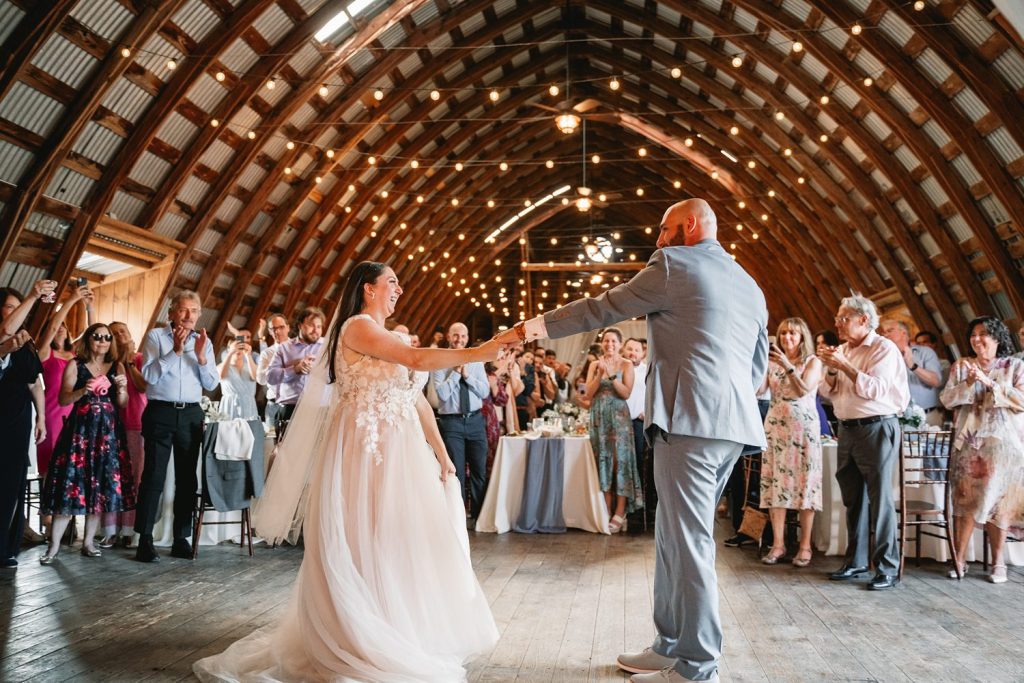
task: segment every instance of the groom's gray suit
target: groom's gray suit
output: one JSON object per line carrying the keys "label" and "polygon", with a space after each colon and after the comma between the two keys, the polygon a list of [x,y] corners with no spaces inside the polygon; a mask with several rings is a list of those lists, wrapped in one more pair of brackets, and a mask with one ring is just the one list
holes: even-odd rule
{"label": "groom's gray suit", "polygon": [[547,337],[559,338],[646,314],[649,340],[645,432],[655,451],[654,473],[659,499],[656,521],[656,567],[654,593],[654,619],[658,634],[652,648],[661,655],[677,659],[676,670],[687,679],[704,680],[714,676],[723,641],[719,617],[713,529],[715,507],[743,445],[766,445],[755,393],[767,369],[767,314],[764,295],[752,278],[712,239],[694,245],[665,247],[655,252],[645,269],[631,280],[595,298],[579,300],[543,315]]}

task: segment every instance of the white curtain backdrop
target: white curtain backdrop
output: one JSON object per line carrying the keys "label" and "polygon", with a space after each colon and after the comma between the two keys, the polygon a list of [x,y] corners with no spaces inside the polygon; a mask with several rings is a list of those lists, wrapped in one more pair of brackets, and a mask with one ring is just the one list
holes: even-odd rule
{"label": "white curtain backdrop", "polygon": [[[569,375],[569,379],[574,379],[581,370],[586,359],[586,352],[591,343],[595,343],[598,337],[599,331],[594,331],[554,340],[543,340],[539,342],[542,348],[555,350],[559,362],[572,364],[572,369]],[[645,319],[620,322],[613,326],[622,331],[624,340],[634,337],[645,338],[647,329]]]}

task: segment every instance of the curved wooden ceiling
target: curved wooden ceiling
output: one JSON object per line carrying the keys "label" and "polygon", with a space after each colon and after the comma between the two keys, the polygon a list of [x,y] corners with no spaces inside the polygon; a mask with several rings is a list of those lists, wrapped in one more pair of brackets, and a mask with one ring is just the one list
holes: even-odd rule
{"label": "curved wooden ceiling", "polygon": [[[494,327],[630,276],[630,270],[608,271],[602,284],[589,283],[594,270],[544,272],[543,263],[575,263],[586,239],[615,236],[621,261],[643,263],[653,248],[652,229],[670,203],[689,196],[708,197],[719,216],[722,240],[765,289],[773,316],[802,315],[815,327],[829,327],[838,299],[852,289],[905,304],[919,326],[943,331],[954,345],[967,318],[984,312],[1015,320],[1024,312],[1024,241],[1024,46],[1014,27],[989,0],[774,0],[373,1],[331,0],[86,0],[43,3],[3,0],[0,21],[5,69],[0,80],[0,199],[7,231],[0,246],[1,280],[19,263],[22,275],[69,277],[91,235],[108,215],[183,246],[167,288],[194,287],[205,300],[204,323],[217,331],[267,313],[313,303],[331,308],[350,265],[367,258],[393,263],[406,289],[397,317],[417,331],[470,317]],[[564,100],[567,70],[571,102],[597,101],[584,115],[586,133],[562,134],[544,109]],[[561,198],[574,199],[586,166],[587,186],[611,197],[587,214]],[[567,184],[573,189],[523,214],[490,242],[485,238],[523,209]],[[316,32],[348,7],[347,24],[320,41]]]}

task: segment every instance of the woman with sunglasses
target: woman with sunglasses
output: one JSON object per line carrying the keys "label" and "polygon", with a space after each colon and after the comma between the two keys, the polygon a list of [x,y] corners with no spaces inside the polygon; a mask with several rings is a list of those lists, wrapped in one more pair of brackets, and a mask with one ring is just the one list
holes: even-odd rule
{"label": "woman with sunglasses", "polygon": [[96,558],[102,554],[93,544],[102,514],[133,509],[135,502],[134,482],[125,431],[117,410],[128,402],[127,379],[123,365],[118,361],[112,334],[107,324],[97,323],[88,327],[78,344],[76,359],[65,369],[59,400],[62,405],[74,404],[55,447],[48,469],[42,495],[41,512],[53,515],[49,549],[40,559],[40,564],[49,565],[54,561],[60,548],[60,539],[72,516],[83,514],[87,517],[81,554]]}

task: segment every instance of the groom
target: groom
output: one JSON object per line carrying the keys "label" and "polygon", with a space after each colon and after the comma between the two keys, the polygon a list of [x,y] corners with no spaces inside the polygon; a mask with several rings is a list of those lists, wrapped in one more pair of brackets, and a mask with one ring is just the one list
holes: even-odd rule
{"label": "groom", "polygon": [[545,337],[560,338],[646,314],[649,340],[645,432],[654,449],[654,478],[660,501],[656,516],[656,561],[654,595],[654,620],[658,634],[651,646],[640,653],[619,655],[619,667],[634,674],[633,683],[716,681],[722,641],[718,604],[713,527],[716,504],[744,444],[766,445],[755,394],[767,369],[767,314],[764,297],[754,280],[727,254],[717,240],[716,216],[704,199],[690,199],[671,206],[663,217],[656,250],[646,268],[629,281],[595,298],[581,299],[503,332],[497,339],[508,344]]}

